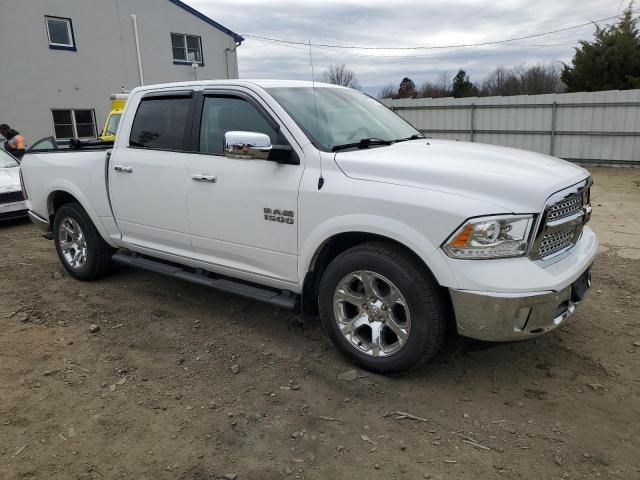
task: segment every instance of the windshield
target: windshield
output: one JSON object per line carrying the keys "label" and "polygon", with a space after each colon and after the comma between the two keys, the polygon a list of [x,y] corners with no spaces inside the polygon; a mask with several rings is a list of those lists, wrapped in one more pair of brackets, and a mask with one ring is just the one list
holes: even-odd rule
{"label": "windshield", "polygon": [[316,99],[312,87],[280,87],[266,89],[272,95],[318,147],[324,150],[331,150],[338,146],[358,142],[364,139],[372,139],[388,141],[394,141],[411,138],[415,135],[421,135],[419,131],[375,99],[351,89],[320,87],[316,87]]}
{"label": "windshield", "polygon": [[0,168],[7,168],[18,167],[19,163],[9,154],[4,151],[5,150],[0,149]]}
{"label": "windshield", "polygon": [[105,131],[106,134],[114,135],[116,134],[119,123],[121,116],[121,114],[112,114],[109,118]]}

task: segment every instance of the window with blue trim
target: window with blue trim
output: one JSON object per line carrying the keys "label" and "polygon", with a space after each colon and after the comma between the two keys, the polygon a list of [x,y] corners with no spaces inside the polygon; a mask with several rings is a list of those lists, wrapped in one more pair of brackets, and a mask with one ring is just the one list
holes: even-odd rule
{"label": "window with blue trim", "polygon": [[201,36],[173,33],[171,33],[171,38],[173,58],[174,63],[178,63],[191,64],[196,63],[202,66],[203,64],[202,45]]}
{"label": "window with blue trim", "polygon": [[76,50],[75,42],[72,23],[70,18],[57,17],[49,16],[45,16],[47,32],[49,43],[49,47],[52,49]]}

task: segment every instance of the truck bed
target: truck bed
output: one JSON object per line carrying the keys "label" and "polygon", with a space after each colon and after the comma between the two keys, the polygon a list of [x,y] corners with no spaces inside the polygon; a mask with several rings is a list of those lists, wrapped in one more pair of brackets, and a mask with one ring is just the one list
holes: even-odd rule
{"label": "truck bed", "polygon": [[[49,220],[57,194],[62,191],[75,197],[87,211],[99,230],[106,234],[102,228],[102,219],[109,219],[109,223],[113,223],[113,218],[111,210],[107,188],[107,158],[108,147],[59,151],[57,150],[26,153],[20,166],[24,182],[27,187],[27,207],[33,212],[44,219]],[[111,235],[105,234],[105,239]]]}

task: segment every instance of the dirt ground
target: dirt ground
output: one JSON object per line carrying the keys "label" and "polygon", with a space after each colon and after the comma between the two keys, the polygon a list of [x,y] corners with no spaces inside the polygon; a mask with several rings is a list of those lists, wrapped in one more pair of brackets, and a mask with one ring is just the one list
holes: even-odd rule
{"label": "dirt ground", "polygon": [[[296,315],[149,273],[121,268],[108,278],[94,283],[79,283],[65,274],[52,247],[27,221],[0,224],[0,479],[261,479],[523,479],[640,478],[640,169],[594,169],[593,224],[603,244],[594,269],[594,288],[578,312],[563,328],[533,341],[493,346],[454,338],[434,361],[413,375],[392,379],[355,369],[336,352],[315,322],[302,323]],[[406,412],[419,418],[405,418],[392,412]],[[90,324],[100,325],[97,334],[89,333]]]}

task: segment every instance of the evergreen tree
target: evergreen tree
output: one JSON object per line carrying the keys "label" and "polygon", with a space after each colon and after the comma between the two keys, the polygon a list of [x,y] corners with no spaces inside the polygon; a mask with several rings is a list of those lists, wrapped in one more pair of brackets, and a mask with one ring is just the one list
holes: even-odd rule
{"label": "evergreen tree", "polygon": [[593,41],[580,41],[570,65],[565,64],[562,73],[562,79],[569,92],[640,88],[640,36],[637,26],[637,20],[633,18],[632,2],[618,23],[602,28],[597,26]]}
{"label": "evergreen tree", "polygon": [[474,96],[478,96],[478,90],[475,86],[470,80],[469,77],[464,70],[459,70],[459,71],[454,78],[452,84],[451,92],[454,98],[458,98]]}
{"label": "evergreen tree", "polygon": [[401,81],[398,91],[398,98],[413,98],[417,96],[417,93],[415,84],[410,78],[406,77]]}

